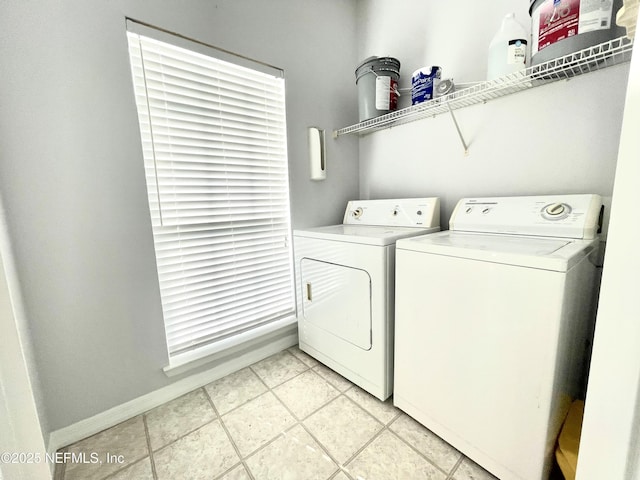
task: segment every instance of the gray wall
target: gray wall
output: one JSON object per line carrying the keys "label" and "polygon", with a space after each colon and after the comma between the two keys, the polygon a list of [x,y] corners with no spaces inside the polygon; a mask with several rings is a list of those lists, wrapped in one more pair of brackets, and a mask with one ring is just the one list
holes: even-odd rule
{"label": "gray wall", "polygon": [[328,180],[318,183],[309,181],[305,128],[312,125],[326,128],[353,123],[357,117],[352,78],[356,56],[355,2],[339,0],[227,0],[223,1],[93,0],[69,0],[50,2],[3,0],[0,18],[0,146],[0,190],[6,210],[9,234],[15,251],[15,262],[30,328],[49,430],[56,430],[164,386],[171,382],[161,370],[167,360],[135,105],[131,83],[125,29],[125,15],[279,67],[285,70],[287,93],[288,138],[294,228],[339,221],[346,201],[358,194],[357,139],[328,144]]}
{"label": "gray wall", "polygon": [[[527,195],[561,193],[595,193],[610,197],[612,191],[628,71],[626,64],[541,87],[457,111],[456,116],[469,147],[469,155],[465,155],[451,118],[447,114],[373,133],[360,138],[360,191],[363,198],[377,198],[418,195],[442,197],[442,224],[444,229],[457,200],[466,196]],[[455,3],[447,2],[400,0],[392,4],[378,0],[362,0],[359,4],[359,58],[377,54],[397,56],[402,63],[400,87],[409,86],[412,71],[423,66],[438,65],[443,68],[443,78],[453,78],[457,84],[485,79],[487,51],[491,38],[498,29],[504,14],[513,11],[522,24],[529,30],[528,2],[461,0]],[[401,29],[388,28],[392,24],[403,25]]]}

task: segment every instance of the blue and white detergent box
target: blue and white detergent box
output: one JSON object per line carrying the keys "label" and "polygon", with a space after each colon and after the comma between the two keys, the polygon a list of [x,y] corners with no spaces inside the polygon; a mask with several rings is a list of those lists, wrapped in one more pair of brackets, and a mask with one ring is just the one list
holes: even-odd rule
{"label": "blue and white detergent box", "polygon": [[434,95],[435,87],[441,78],[441,68],[437,66],[431,66],[430,68],[426,67],[416,70],[412,75],[412,92],[411,96],[413,105],[433,99]]}

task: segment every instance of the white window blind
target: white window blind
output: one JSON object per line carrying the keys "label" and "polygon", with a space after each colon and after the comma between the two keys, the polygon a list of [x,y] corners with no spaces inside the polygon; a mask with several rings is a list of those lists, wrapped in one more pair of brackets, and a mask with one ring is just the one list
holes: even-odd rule
{"label": "white window blind", "polygon": [[170,357],[294,314],[295,302],[291,253],[284,83],[282,72],[256,63],[257,68],[247,68],[247,59],[237,58],[241,65],[215,57],[230,55],[161,31],[151,37],[138,32],[156,31],[129,21],[128,41],[142,141],[146,179],[167,340]]}

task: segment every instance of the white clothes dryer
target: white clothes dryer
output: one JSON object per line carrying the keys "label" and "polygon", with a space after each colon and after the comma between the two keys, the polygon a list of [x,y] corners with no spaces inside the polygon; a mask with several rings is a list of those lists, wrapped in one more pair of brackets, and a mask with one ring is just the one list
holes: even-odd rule
{"label": "white clothes dryer", "polygon": [[582,391],[593,332],[597,291],[596,256],[602,201],[598,195],[563,195],[542,197],[468,198],[459,201],[450,219],[450,231],[397,241],[396,253],[396,315],[394,404],[502,480],[537,480],[548,479],[556,438],[571,401]]}
{"label": "white clothes dryer", "polygon": [[343,224],[302,230],[294,230],[294,244],[296,271],[299,347],[304,351],[381,400],[388,398],[393,388],[393,333],[395,250],[397,239],[439,231],[440,203],[438,198],[348,201]]}

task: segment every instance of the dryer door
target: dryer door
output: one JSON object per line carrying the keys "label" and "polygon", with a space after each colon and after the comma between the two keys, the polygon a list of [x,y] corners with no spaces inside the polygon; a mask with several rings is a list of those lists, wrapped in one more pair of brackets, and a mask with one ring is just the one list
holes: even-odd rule
{"label": "dryer door", "polygon": [[364,350],[371,350],[371,278],[367,272],[359,269],[311,259],[303,258],[300,263],[301,273],[301,289],[303,300],[302,306],[304,320],[313,326],[324,330]]}

